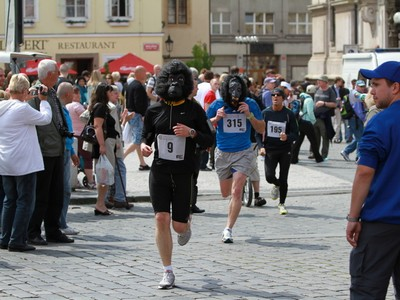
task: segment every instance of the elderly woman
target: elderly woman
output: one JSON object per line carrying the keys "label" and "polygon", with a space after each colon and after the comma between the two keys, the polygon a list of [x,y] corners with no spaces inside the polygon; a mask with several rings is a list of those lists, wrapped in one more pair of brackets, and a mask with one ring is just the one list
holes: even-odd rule
{"label": "elderly woman", "polygon": [[35,200],[36,180],[36,172],[40,171],[44,169],[43,159],[38,141],[35,125],[46,125],[50,123],[52,118],[51,108],[47,100],[47,86],[41,85],[38,91],[38,96],[40,100],[40,111],[33,108],[25,102],[29,97],[29,81],[21,74],[16,74],[10,79],[9,90],[11,98],[0,102],[0,144],[0,171],[6,196],[3,208],[2,231],[0,244],[0,248],[20,252],[34,250],[36,248],[27,244],[27,227],[32,213]]}
{"label": "elderly woman", "polygon": [[[94,170],[96,170],[96,165],[101,154],[102,155],[106,155],[112,166],[115,167],[115,155],[114,153],[116,145],[116,139],[119,134],[115,129],[115,119],[110,115],[110,111],[107,105],[113,89],[110,85],[102,83],[98,85],[91,98],[89,108],[95,129],[98,145],[93,146],[92,158],[95,158]],[[97,215],[107,216],[112,214],[107,208],[105,204],[105,199],[108,189],[108,185],[103,185],[98,182],[97,187],[98,194],[94,212]]]}

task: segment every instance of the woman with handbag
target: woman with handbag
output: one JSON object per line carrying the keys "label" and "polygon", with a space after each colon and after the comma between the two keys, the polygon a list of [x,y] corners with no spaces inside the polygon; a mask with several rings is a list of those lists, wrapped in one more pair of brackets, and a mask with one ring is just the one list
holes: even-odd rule
{"label": "woman with handbag", "polygon": [[101,155],[105,155],[112,166],[113,169],[115,165],[115,157],[114,153],[116,145],[116,140],[118,133],[115,129],[115,120],[111,115],[107,105],[110,95],[113,90],[112,86],[102,83],[100,83],[92,95],[88,109],[91,113],[98,143],[93,145],[92,157],[94,160],[94,169],[96,173],[97,181],[97,189],[98,193],[94,213],[96,215],[107,216],[113,214],[105,207],[105,199],[108,189],[108,185],[101,182],[96,166],[98,163]]}

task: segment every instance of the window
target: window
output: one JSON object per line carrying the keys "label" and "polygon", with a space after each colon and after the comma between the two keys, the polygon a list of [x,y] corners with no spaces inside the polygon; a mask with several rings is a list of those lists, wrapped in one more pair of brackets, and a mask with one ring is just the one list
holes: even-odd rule
{"label": "window", "polygon": [[168,24],[187,24],[187,0],[168,0]]}
{"label": "window", "polygon": [[273,13],[246,13],[245,16],[245,34],[261,35],[264,34],[274,34],[274,18]]}
{"label": "window", "polygon": [[307,13],[289,13],[288,18],[288,26],[289,34],[303,35],[312,33],[312,25],[309,19],[309,14]]}
{"label": "window", "polygon": [[87,5],[86,0],[65,0],[65,7],[66,13],[65,17],[68,18],[87,18]]}
{"label": "window", "polygon": [[37,0],[24,0],[23,4],[24,10],[24,16],[23,14],[25,21],[26,19],[31,20],[35,20],[37,17],[36,13],[37,11]]}
{"label": "window", "polygon": [[226,12],[222,12],[220,13],[211,13],[211,34],[218,35],[227,34],[231,34],[231,22],[230,17],[231,17],[230,13]]}
{"label": "window", "polygon": [[110,15],[111,18],[120,17],[128,17],[130,18],[132,16],[131,11],[132,4],[130,0],[111,0]]}

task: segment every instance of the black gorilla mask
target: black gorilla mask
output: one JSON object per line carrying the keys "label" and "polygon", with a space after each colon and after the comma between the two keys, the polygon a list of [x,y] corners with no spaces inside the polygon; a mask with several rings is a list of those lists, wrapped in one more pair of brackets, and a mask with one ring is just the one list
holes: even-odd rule
{"label": "black gorilla mask", "polygon": [[233,108],[236,109],[238,108],[240,104],[239,103],[242,98],[242,86],[240,82],[235,78],[234,78],[229,81],[229,86],[228,90],[230,95],[231,95],[231,103],[230,103]]}
{"label": "black gorilla mask", "polygon": [[157,78],[155,90],[156,94],[162,99],[166,101],[179,101],[185,99],[189,96],[193,89],[194,84],[191,70],[182,62],[178,60],[173,60],[164,66],[161,71]]}
{"label": "black gorilla mask", "polygon": [[168,98],[171,99],[182,99],[183,93],[183,87],[185,83],[185,79],[183,74],[171,74],[169,77],[168,82],[169,86],[168,91]]}

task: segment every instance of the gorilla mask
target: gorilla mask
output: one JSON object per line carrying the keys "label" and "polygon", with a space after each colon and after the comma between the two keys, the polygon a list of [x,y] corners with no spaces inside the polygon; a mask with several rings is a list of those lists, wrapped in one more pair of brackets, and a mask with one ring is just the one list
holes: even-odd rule
{"label": "gorilla mask", "polygon": [[243,102],[246,96],[247,92],[246,84],[240,76],[235,75],[233,76],[231,75],[226,77],[223,83],[222,87],[221,94],[226,104],[227,104],[236,111],[240,105],[240,102]]}
{"label": "gorilla mask", "polygon": [[181,61],[177,60],[173,60],[165,65],[162,69],[160,73],[157,78],[155,90],[156,94],[162,99],[168,102],[171,101],[179,101],[185,99],[189,96],[193,89],[194,85],[191,70]]}

